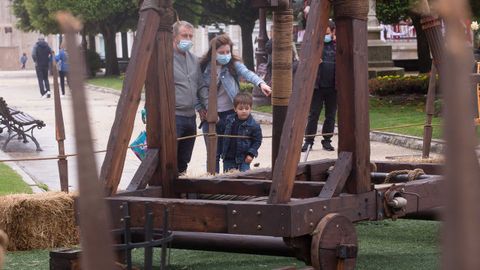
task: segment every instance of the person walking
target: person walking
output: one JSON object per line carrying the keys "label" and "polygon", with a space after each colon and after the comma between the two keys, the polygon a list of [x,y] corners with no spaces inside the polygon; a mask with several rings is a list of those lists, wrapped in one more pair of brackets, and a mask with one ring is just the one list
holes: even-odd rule
{"label": "person walking", "polygon": [[[216,50],[217,78],[217,111],[219,119],[216,125],[216,133],[222,135],[225,133],[225,121],[228,116],[235,115],[233,99],[240,92],[239,79],[240,77],[260,88],[264,95],[269,96],[272,90],[263,79],[251,71],[242,63],[241,58],[233,53],[233,43],[228,35],[222,34],[212,39],[210,43],[209,49],[205,55],[200,59],[200,66],[203,72],[203,78],[206,85],[210,85],[210,73],[212,72],[210,64],[213,44],[216,44]],[[220,172],[219,164],[220,156],[222,152],[223,142],[222,138],[218,138],[216,160],[216,172]],[[208,133],[208,125],[203,124],[202,127],[203,133]]]}
{"label": "person walking", "polygon": [[[178,21],[173,26],[173,34],[174,38],[173,42],[174,52],[174,74],[175,90],[176,108],[175,112],[176,118],[176,132],[177,138],[187,136],[196,135],[196,109],[202,117],[206,115],[206,106],[208,98],[208,88],[204,83],[200,69],[198,58],[189,51],[193,45],[192,41],[194,29],[193,25],[185,21]],[[177,141],[177,152],[178,172],[182,174],[186,173],[192,154],[195,141],[195,138]]]}
{"label": "person walking", "polygon": [[305,132],[305,141],[300,151],[305,152],[313,146],[315,137],[313,135],[317,133],[317,128],[318,122],[323,106],[325,106],[325,120],[322,127],[322,133],[330,135],[323,135],[323,139],[321,142],[323,149],[329,151],[334,151],[335,148],[331,145],[332,134],[334,130],[337,107],[337,92],[335,88],[335,56],[336,52],[335,35],[335,25],[333,21],[329,21],[324,40],[324,47],[322,57],[322,62],[319,67],[315,84],[315,88],[313,93],[308,120]]}
{"label": "person walking", "polygon": [[27,54],[25,53],[24,52],[20,58],[21,68],[21,69],[25,69],[26,68],[26,64],[28,60]]}
{"label": "person walking", "polygon": [[63,41],[60,46],[60,48],[59,52],[55,57],[57,64],[60,79],[61,95],[63,98],[65,95],[65,79],[68,73],[68,55],[65,49],[65,46]]}
{"label": "person walking", "polygon": [[33,48],[32,53],[32,58],[35,64],[36,73],[40,90],[40,95],[41,93],[42,98],[50,98],[50,87],[49,83],[48,76],[49,65],[51,61],[52,51],[48,44],[45,40],[43,36],[41,36],[36,43]]}

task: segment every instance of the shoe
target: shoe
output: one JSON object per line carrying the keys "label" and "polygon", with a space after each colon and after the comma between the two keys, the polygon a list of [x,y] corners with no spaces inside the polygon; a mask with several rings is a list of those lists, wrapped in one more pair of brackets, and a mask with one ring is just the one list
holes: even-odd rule
{"label": "shoe", "polygon": [[313,143],[307,142],[305,142],[302,147],[301,152],[306,152],[308,149],[309,148],[311,149],[313,147]]}
{"label": "shoe", "polygon": [[42,94],[44,95],[40,97],[43,99],[47,98],[48,94],[46,93],[44,94]]}
{"label": "shoe", "polygon": [[331,142],[329,141],[322,141],[321,144],[322,142],[322,146],[324,150],[329,151],[334,151],[335,149],[331,144]]}
{"label": "shoe", "polygon": [[49,92],[48,90],[46,94],[48,99],[49,97],[50,99],[51,95],[50,90]]}

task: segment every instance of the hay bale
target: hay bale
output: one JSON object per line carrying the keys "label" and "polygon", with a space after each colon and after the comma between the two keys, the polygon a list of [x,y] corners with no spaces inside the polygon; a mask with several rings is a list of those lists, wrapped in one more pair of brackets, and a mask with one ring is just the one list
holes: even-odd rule
{"label": "hay bale", "polygon": [[8,242],[8,238],[6,234],[1,229],[0,232],[0,269],[3,269],[3,265],[4,259],[5,250],[7,249]]}
{"label": "hay bale", "polygon": [[74,201],[74,196],[60,192],[47,192],[49,193],[31,194],[20,194],[0,196],[0,229],[4,230],[10,237],[10,241],[8,245],[8,250],[14,251],[19,250],[44,249],[49,248],[71,246],[79,243],[79,234],[75,222],[73,205]]}

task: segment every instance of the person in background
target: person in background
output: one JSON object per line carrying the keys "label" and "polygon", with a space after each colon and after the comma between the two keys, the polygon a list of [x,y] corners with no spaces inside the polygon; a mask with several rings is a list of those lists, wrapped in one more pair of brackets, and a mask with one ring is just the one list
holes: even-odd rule
{"label": "person in background", "polygon": [[242,172],[250,169],[250,165],[254,158],[258,156],[258,150],[262,142],[262,131],[260,126],[253,118],[251,114],[253,99],[251,95],[247,93],[239,93],[234,99],[234,108],[235,114],[229,115],[225,121],[225,135],[242,136],[249,137],[245,138],[226,137],[223,139],[222,156],[224,173],[235,169]]}
{"label": "person in background", "polygon": [[[333,133],[335,125],[335,121],[337,109],[337,92],[335,88],[335,57],[336,53],[335,34],[335,24],[330,19],[324,39],[324,47],[322,57],[322,62],[318,69],[316,81],[306,128],[305,135],[313,135],[317,133],[317,128],[318,122],[323,106],[325,106],[325,120],[322,129],[322,133]],[[324,135],[322,141],[321,141],[323,149],[330,151],[334,151],[334,148],[331,144],[331,139],[333,135]],[[302,152],[306,151],[313,146],[315,137],[313,136],[306,136],[305,141],[302,147]]]}
{"label": "person in background", "polygon": [[27,54],[25,53],[24,52],[20,58],[21,68],[21,69],[25,69],[26,68],[26,64],[28,60]]}
{"label": "person in background", "polygon": [[51,61],[52,51],[48,44],[45,40],[43,36],[41,36],[36,43],[33,48],[32,53],[32,58],[35,63],[35,67],[40,91],[42,98],[50,98],[50,87],[49,83],[48,76],[49,65]]}
{"label": "person in background", "polygon": [[60,48],[59,52],[55,57],[55,59],[57,63],[60,80],[61,92],[61,96],[64,97],[65,95],[65,79],[68,73],[68,55],[65,50],[65,45],[63,41],[60,46]]}
{"label": "person in background", "polygon": [[[176,132],[177,138],[194,135],[196,135],[196,109],[203,118],[206,114],[206,105],[208,97],[208,89],[203,80],[198,60],[196,56],[189,51],[193,45],[192,41],[194,29],[193,25],[185,21],[178,21],[173,25],[174,69],[175,96],[176,106],[175,112],[176,122]],[[177,152],[178,172],[182,174],[186,173],[192,154],[195,141],[195,138],[177,141]]]}
{"label": "person in background", "polygon": [[[239,79],[240,77],[260,88],[264,95],[269,96],[271,93],[271,89],[264,80],[250,70],[242,63],[241,58],[233,53],[233,43],[228,35],[223,34],[216,37],[211,40],[209,50],[200,60],[200,66],[203,73],[203,78],[206,85],[210,85],[210,75],[212,69],[210,64],[213,44],[216,44],[216,70],[213,72],[217,72],[217,111],[219,120],[216,125],[216,133],[222,135],[225,131],[226,118],[231,115],[235,115],[234,106],[233,102],[235,97],[240,91]],[[216,161],[216,173],[220,171],[219,164],[220,157],[223,145],[222,138],[218,138]],[[208,133],[208,125],[202,124],[203,134]],[[206,117],[202,118],[204,122]]]}

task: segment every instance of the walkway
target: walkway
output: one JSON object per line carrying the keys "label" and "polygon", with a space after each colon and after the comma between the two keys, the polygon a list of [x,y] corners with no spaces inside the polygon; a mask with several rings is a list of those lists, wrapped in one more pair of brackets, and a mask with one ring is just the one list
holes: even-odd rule
{"label": "walkway", "polygon": [[[46,127],[34,133],[44,151],[36,152],[34,143],[24,144],[15,140],[10,141],[5,155],[11,158],[42,157],[49,157],[56,156],[58,152],[55,137],[55,123],[53,98],[41,100],[34,71],[19,71],[7,72],[0,72],[0,96],[4,98],[10,106],[15,107],[46,122]],[[90,122],[93,127],[93,138],[94,150],[105,150],[114,118],[119,96],[113,93],[89,90],[87,94],[90,118]],[[29,161],[15,162],[19,167],[36,182],[41,182],[47,185],[52,190],[60,190],[57,160],[46,160],[44,161]],[[372,160],[385,160],[385,156],[414,155],[419,155],[420,151],[413,150],[378,142],[371,142],[371,154]],[[67,88],[67,95],[62,101],[66,134],[65,146],[67,154],[76,152],[73,132],[71,96]],[[188,171],[189,176],[199,176],[205,174],[206,162],[206,150],[203,138],[197,138],[192,159]],[[128,151],[120,187],[125,189],[138,167],[140,162],[132,152]],[[259,168],[270,167],[271,161],[271,139],[265,139],[259,151],[259,158],[254,160],[254,163],[259,163]],[[324,151],[319,143],[314,145],[313,149],[310,153],[309,160],[328,158],[336,158],[337,153]],[[69,170],[69,180],[72,190],[77,188],[76,158],[71,156],[68,160]],[[140,117],[138,112],[132,137],[137,136],[144,127]],[[262,124],[263,134],[268,137],[272,132],[270,123]],[[104,158],[104,154],[96,154],[96,161],[98,174]],[[0,147],[4,143],[6,138],[4,134],[0,134]],[[333,145],[337,146],[337,137],[334,137]]]}

